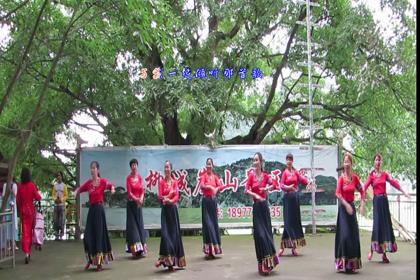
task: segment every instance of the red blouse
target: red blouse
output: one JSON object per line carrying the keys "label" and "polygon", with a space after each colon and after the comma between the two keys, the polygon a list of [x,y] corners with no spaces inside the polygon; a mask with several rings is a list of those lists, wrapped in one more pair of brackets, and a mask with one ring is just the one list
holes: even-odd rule
{"label": "red blouse", "polygon": [[99,178],[99,185],[97,186],[93,186],[92,181],[92,179],[87,180],[85,183],[76,190],[76,193],[89,192],[89,204],[94,204],[99,203],[99,204],[103,203],[103,194],[106,189],[110,190],[113,185],[105,179],[103,178]]}
{"label": "red blouse", "polygon": [[364,191],[366,191],[369,187],[371,184],[373,187],[374,195],[377,195],[386,194],[386,184],[387,180],[395,189],[401,190],[401,187],[399,183],[394,179],[386,172],[385,171],[381,173],[379,177],[378,177],[371,172],[368,176],[367,180],[364,185]]}
{"label": "red blouse", "polygon": [[281,179],[280,186],[283,191],[288,192],[292,192],[292,190],[288,190],[284,188],[285,185],[289,185],[288,186],[292,185],[295,189],[297,192],[298,190],[299,183],[304,183],[302,184],[307,185],[309,184],[309,180],[303,176],[299,174],[298,170],[293,170],[291,174],[287,169],[285,169],[282,174]]}
{"label": "red blouse", "polygon": [[36,186],[33,182],[28,182],[26,183],[19,183],[17,184],[18,188],[17,192],[16,201],[18,210],[21,216],[32,216],[35,214],[35,210],[33,202],[35,200],[40,201],[41,197]]}
{"label": "red blouse", "polygon": [[163,197],[169,195],[172,191],[172,193],[169,197],[173,202],[174,204],[178,202],[179,198],[179,192],[177,180],[171,179],[171,186],[168,186],[166,183],[165,179],[163,178],[164,179],[160,179],[158,186],[158,198],[161,202],[163,198]]}
{"label": "red blouse", "polygon": [[[213,176],[209,176],[206,172],[205,174],[201,176],[201,182],[200,187],[207,186],[205,185],[210,185],[217,188],[221,191],[222,185],[217,175],[213,173]],[[214,195],[213,194],[212,190],[207,189],[203,189],[203,196],[210,198]]]}
{"label": "red blouse", "polygon": [[144,193],[144,189],[142,183],[142,177],[139,175],[137,175],[137,181],[135,181],[131,174],[127,176],[126,181],[127,191],[128,199],[131,200],[134,198],[140,198]]}
{"label": "red blouse", "polygon": [[[249,176],[246,182],[245,190],[245,194],[248,191],[252,191],[252,192],[257,194],[263,198],[264,199],[266,199],[267,195],[265,191],[261,190],[267,186],[267,184],[272,184],[272,181],[270,176],[266,172],[262,172],[260,181],[257,181],[256,177],[254,172],[250,172]],[[253,197],[254,202],[258,201]]]}
{"label": "red blouse", "polygon": [[341,175],[338,179],[337,183],[336,194],[337,198],[339,198],[343,197],[345,201],[350,202],[350,203],[354,201],[354,195],[355,189],[357,189],[361,195],[361,199],[364,200],[365,194],[365,193],[360,182],[359,177],[355,174],[353,172],[351,182],[346,183],[343,175]]}

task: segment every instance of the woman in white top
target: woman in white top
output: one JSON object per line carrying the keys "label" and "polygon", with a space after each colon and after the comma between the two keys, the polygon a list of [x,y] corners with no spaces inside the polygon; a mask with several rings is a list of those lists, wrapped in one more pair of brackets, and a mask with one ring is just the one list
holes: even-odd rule
{"label": "woman in white top", "polygon": [[[7,204],[8,205],[12,206],[14,211],[15,227],[15,242],[19,241],[19,226],[17,214],[17,207],[16,200],[17,190],[17,186],[15,177],[13,177],[11,186],[11,190],[9,196]],[[7,181],[5,184],[4,182],[2,196],[5,196],[7,185]],[[11,229],[10,229],[8,236],[12,236]],[[15,250],[18,250],[18,247],[16,246]],[[8,208],[8,206],[5,207]]]}

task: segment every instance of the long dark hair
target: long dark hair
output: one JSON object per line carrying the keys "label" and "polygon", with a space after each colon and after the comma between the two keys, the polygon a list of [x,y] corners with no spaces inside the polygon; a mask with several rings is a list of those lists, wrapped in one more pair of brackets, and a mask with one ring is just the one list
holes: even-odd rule
{"label": "long dark hair", "polygon": [[375,161],[378,156],[380,160],[382,160],[382,156],[378,151],[373,158],[373,161]]}
{"label": "long dark hair", "polygon": [[[290,153],[289,152],[286,156],[286,162],[289,158],[290,159],[293,161],[293,155]],[[292,171],[295,171],[296,170],[292,164]],[[287,168],[287,164],[286,167],[281,171],[284,172]]]}
{"label": "long dark hair", "polygon": [[206,165],[208,161],[210,161],[212,165],[212,173],[217,176],[219,175],[214,171],[214,163],[212,158],[207,158],[206,161]]}
{"label": "long dark hair", "polygon": [[90,167],[91,167],[95,164],[96,167],[98,171],[98,178],[100,178],[100,173],[99,172],[100,166],[98,162],[97,161],[93,161],[90,163]]}
{"label": "long dark hair", "polygon": [[136,164],[138,167],[138,163],[137,159],[134,159],[134,158],[130,160],[129,165],[131,169],[132,164]]}
{"label": "long dark hair", "polygon": [[23,169],[22,167],[21,174],[21,182],[23,183],[27,183],[31,181],[31,176],[29,168],[24,167]]}
{"label": "long dark hair", "polygon": [[[378,159],[382,161],[382,155],[378,152],[374,155],[373,159],[374,163],[376,159],[378,157],[380,158]],[[375,169],[373,169],[370,173],[370,175],[374,175]]]}
{"label": "long dark hair", "polygon": [[[349,157],[349,158],[351,162],[352,165],[353,163],[352,157],[351,153],[347,152],[345,152],[343,157],[343,161],[344,163],[344,159],[347,157]],[[339,167],[335,170],[338,172],[342,172],[344,171],[344,167],[343,165]]]}
{"label": "long dark hair", "polygon": [[212,166],[214,169],[214,163],[212,158],[207,158],[206,161],[206,165],[208,161],[211,161]]}
{"label": "long dark hair", "polygon": [[166,160],[164,164],[164,166],[168,163],[171,169],[171,172],[170,174],[172,177],[173,167],[172,163],[168,160]]}
{"label": "long dark hair", "polygon": [[257,155],[260,161],[261,168],[261,172],[265,172],[263,168],[264,160],[261,153],[260,152],[256,152],[254,156],[254,158],[256,154]]}

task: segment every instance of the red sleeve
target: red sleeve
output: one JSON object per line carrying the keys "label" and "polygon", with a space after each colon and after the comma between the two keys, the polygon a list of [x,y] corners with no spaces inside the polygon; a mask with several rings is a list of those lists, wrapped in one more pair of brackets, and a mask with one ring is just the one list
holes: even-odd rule
{"label": "red sleeve", "polygon": [[76,188],[76,193],[80,193],[85,192],[89,189],[90,181],[90,179],[86,181],[77,189]]}
{"label": "red sleeve", "polygon": [[216,184],[216,188],[219,190],[221,190],[223,186],[218,176],[216,174],[215,176]]}
{"label": "red sleeve", "polygon": [[101,178],[102,183],[105,184],[105,190],[111,190],[111,189],[113,185],[112,183],[107,180],[103,178]]}
{"label": "red sleeve", "polygon": [[131,176],[127,176],[126,181],[127,195],[129,199],[132,199],[133,198],[132,193],[130,179],[129,177]]}
{"label": "red sleeve", "polygon": [[267,185],[273,185],[273,181],[271,177],[268,173],[264,173],[266,178],[268,179],[266,179]]}
{"label": "red sleeve", "polygon": [[205,178],[206,174],[204,174],[200,176],[199,179],[199,188],[203,187],[205,184],[205,180],[206,182]]}
{"label": "red sleeve", "polygon": [[33,198],[34,196],[35,200],[40,201],[41,199],[41,197],[35,184],[33,184]]}
{"label": "red sleeve", "polygon": [[301,175],[300,175],[298,171],[296,171],[298,178],[298,183],[301,182],[304,186],[305,184],[305,186],[309,184],[309,180],[305,177]]}
{"label": "red sleeve", "polygon": [[401,190],[401,188],[400,184],[387,173],[386,174],[386,180],[395,188],[399,190]]}
{"label": "red sleeve", "polygon": [[366,182],[364,184],[363,189],[365,193],[369,187],[372,183],[373,182],[371,174],[368,174],[368,176]]}
{"label": "red sleeve", "polygon": [[356,187],[359,192],[361,196],[361,200],[364,200],[365,198],[365,194],[364,189],[361,184],[360,180],[358,176],[355,176],[356,182]]}
{"label": "red sleeve", "polygon": [[244,189],[245,193],[246,193],[246,192],[251,190],[252,185],[253,181],[253,173],[251,172],[248,177],[247,182],[246,180],[245,191]]}
{"label": "red sleeve", "polygon": [[162,201],[161,200],[163,199],[163,195],[164,181],[162,180],[160,180],[158,186],[158,200]]}
{"label": "red sleeve", "polygon": [[343,183],[343,179],[341,175],[338,179],[337,183],[336,192],[336,196],[339,200],[342,196],[342,191]]}
{"label": "red sleeve", "polygon": [[144,189],[142,181],[142,177],[139,175],[138,174],[138,178],[140,185],[140,196],[144,195]]}
{"label": "red sleeve", "polygon": [[285,180],[286,182],[286,175],[287,177],[286,172],[285,170],[284,170],[281,176],[280,187],[280,188],[284,190]]}
{"label": "red sleeve", "polygon": [[171,200],[174,202],[172,203],[176,203],[179,199],[179,195],[178,182],[175,180],[174,179],[173,188],[175,191],[175,192]]}
{"label": "red sleeve", "polygon": [[272,178],[272,185],[271,183],[273,190],[279,190],[279,187],[278,180]]}

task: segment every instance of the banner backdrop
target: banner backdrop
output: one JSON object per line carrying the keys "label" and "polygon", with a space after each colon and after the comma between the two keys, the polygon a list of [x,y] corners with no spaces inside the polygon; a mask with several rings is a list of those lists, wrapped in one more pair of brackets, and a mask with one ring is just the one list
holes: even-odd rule
{"label": "banner backdrop", "polygon": [[[194,224],[201,225],[201,190],[197,187],[200,173],[205,171],[206,158],[213,158],[215,170],[226,189],[217,195],[219,223],[225,223],[252,222],[252,199],[244,193],[244,186],[255,152],[262,153],[264,160],[264,170],[268,172],[274,180],[280,181],[281,173],[285,167],[285,158],[288,153],[292,153],[294,157],[294,167],[304,176],[310,176],[310,156],[308,146],[294,145],[227,145],[211,149],[206,146],[155,146],[84,148],[80,151],[80,183],[84,182],[90,178],[90,162],[94,160],[98,161],[100,165],[100,176],[112,182],[116,188],[116,193],[112,195],[106,191],[104,204],[109,229],[125,230],[127,197],[126,188],[126,177],[130,172],[129,161],[134,158],[139,162],[138,171],[142,178],[145,191],[145,196],[143,208],[145,227],[160,227],[160,205],[157,199],[157,186],[159,178],[163,177],[164,161],[169,160],[173,166],[173,176],[178,182],[181,197],[178,204],[181,224]],[[316,196],[316,221],[335,221],[336,209],[335,189],[337,180],[338,152],[338,146],[314,146],[314,155],[315,179],[318,186]],[[271,192],[268,197],[273,222],[282,221],[282,202],[283,192],[275,190]],[[302,222],[311,221],[311,193],[305,191],[305,187],[300,186],[299,193],[301,206]],[[85,227],[87,213],[89,205],[87,193],[82,193],[80,199],[82,228]]]}

